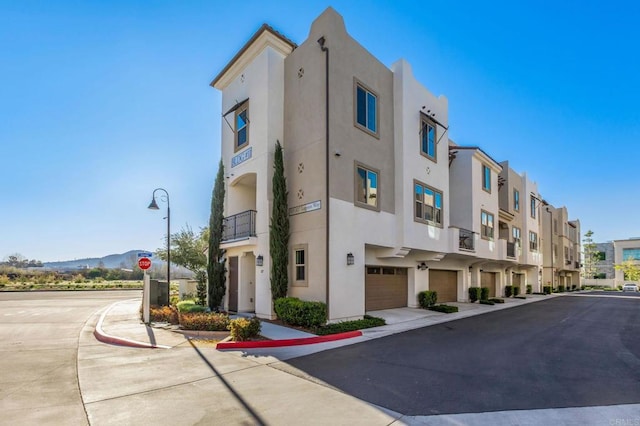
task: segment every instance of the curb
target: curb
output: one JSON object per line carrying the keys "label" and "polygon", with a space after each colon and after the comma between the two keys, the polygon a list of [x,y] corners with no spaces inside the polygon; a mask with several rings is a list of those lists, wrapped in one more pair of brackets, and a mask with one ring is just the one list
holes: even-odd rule
{"label": "curb", "polygon": [[154,345],[152,344],[114,336],[107,333],[102,329],[102,325],[106,316],[112,308],[120,302],[116,302],[111,305],[102,313],[94,330],[94,337],[99,341],[104,343],[136,348],[165,349],[170,349],[170,346],[158,345]]}
{"label": "curb", "polygon": [[216,349],[220,350],[231,349],[269,348],[272,347],[284,347],[322,343],[340,340],[362,336],[362,331],[350,331],[352,332],[347,332],[330,335],[301,338],[291,339],[258,341],[232,342],[221,342],[216,345]]}

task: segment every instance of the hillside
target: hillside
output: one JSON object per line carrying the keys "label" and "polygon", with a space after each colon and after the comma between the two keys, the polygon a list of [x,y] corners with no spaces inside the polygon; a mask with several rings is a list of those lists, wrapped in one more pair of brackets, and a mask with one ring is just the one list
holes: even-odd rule
{"label": "hillside", "polygon": [[[44,262],[43,267],[56,270],[64,270],[88,268],[94,268],[100,266],[107,268],[132,268],[137,262],[137,253],[148,250],[130,250],[125,253],[108,255],[100,258],[86,258],[66,261],[48,262]],[[164,263],[154,256],[153,258],[154,264]]]}

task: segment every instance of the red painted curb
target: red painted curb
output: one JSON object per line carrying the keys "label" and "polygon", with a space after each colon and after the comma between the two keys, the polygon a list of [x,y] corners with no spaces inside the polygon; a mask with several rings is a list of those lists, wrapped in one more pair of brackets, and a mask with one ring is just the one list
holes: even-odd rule
{"label": "red painted curb", "polygon": [[254,341],[240,342],[222,342],[217,344],[216,348],[220,350],[225,349],[242,349],[257,348],[280,347],[314,344],[340,340],[362,336],[362,331],[350,331],[352,332],[347,332],[323,336],[319,336],[304,338],[277,340]]}
{"label": "red painted curb", "polygon": [[94,337],[99,341],[104,343],[122,346],[137,348],[145,348],[156,349],[161,348],[157,345],[147,344],[142,342],[138,342],[131,340],[105,334],[100,333],[97,329],[94,332]]}

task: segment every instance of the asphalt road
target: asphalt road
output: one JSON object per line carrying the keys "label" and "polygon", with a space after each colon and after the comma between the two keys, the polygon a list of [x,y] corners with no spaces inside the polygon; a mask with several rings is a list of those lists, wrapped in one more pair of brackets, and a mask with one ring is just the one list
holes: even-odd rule
{"label": "asphalt road", "polygon": [[592,406],[640,403],[640,298],[623,297],[563,296],[516,308],[459,320],[290,360],[288,363],[325,382],[361,399],[407,415],[421,415],[486,412],[508,410]]}
{"label": "asphalt road", "polygon": [[91,291],[57,292],[0,292],[0,357],[2,364],[0,379],[0,424],[67,424],[80,425],[88,423],[78,385],[77,366],[78,338],[85,323],[93,313],[115,301],[140,297],[140,291]]}

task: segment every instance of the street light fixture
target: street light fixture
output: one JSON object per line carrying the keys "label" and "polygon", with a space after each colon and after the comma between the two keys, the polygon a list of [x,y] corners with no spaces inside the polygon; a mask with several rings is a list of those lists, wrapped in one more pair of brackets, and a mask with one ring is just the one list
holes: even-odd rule
{"label": "street light fixture", "polygon": [[165,189],[161,188],[156,188],[153,192],[152,196],[152,200],[148,207],[150,209],[155,210],[159,210],[159,207],[156,201],[155,195],[157,191],[163,191],[166,197],[167,207],[167,265],[167,300],[169,305],[170,297],[170,260],[171,262],[170,253],[170,211],[169,194]]}

